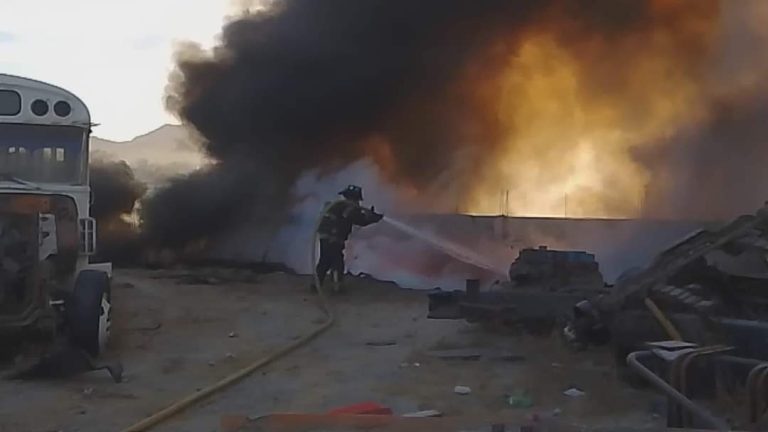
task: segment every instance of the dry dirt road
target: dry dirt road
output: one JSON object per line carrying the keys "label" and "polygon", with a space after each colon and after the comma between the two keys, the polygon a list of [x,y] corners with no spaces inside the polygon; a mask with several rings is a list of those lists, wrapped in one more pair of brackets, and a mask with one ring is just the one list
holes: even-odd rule
{"label": "dry dirt road", "polygon": [[[592,425],[625,425],[644,426],[658,423],[649,409],[658,399],[650,394],[628,388],[617,381],[608,357],[604,352],[569,353],[554,339],[537,339],[522,335],[492,334],[463,322],[426,320],[426,297],[423,292],[403,290],[391,284],[351,278],[347,294],[330,298],[337,315],[337,324],[317,340],[154,429],[158,431],[212,432],[218,430],[220,416],[228,414],[258,415],[274,412],[323,412],[334,407],[364,401],[374,401],[390,406],[396,414],[434,408],[449,416],[550,414],[558,410],[563,420]],[[259,275],[243,270],[207,269],[170,271],[130,270],[116,270],[114,285],[114,338],[108,356],[121,359],[126,369],[126,381],[115,385],[106,373],[98,371],[56,381],[0,381],[0,432],[94,432],[119,431],[176,400],[218,380],[302,336],[321,323],[324,318],[308,288],[308,278],[278,273]],[[495,347],[526,357],[522,360],[443,360],[427,355],[431,349]],[[535,406],[526,409],[509,407],[505,395],[524,390],[530,394]],[[574,385],[587,392],[583,397],[567,397],[561,392]],[[464,397],[453,392],[455,385],[469,386],[473,391]],[[371,346],[370,342],[393,341],[395,345]]]}

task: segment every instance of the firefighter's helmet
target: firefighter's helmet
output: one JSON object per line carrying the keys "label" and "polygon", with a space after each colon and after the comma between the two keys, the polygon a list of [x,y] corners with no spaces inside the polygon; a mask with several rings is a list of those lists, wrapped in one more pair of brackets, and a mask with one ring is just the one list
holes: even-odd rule
{"label": "firefighter's helmet", "polygon": [[362,188],[358,186],[354,185],[349,185],[343,190],[338,193],[348,199],[359,201],[363,200]]}

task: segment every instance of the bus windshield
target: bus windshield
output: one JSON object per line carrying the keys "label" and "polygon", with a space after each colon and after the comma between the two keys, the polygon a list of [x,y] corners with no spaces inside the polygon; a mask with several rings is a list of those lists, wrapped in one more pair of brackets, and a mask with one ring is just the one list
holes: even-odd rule
{"label": "bus windshield", "polygon": [[0,175],[28,182],[43,183],[82,184],[85,182],[82,166],[86,132],[83,128],[71,126],[0,123]]}

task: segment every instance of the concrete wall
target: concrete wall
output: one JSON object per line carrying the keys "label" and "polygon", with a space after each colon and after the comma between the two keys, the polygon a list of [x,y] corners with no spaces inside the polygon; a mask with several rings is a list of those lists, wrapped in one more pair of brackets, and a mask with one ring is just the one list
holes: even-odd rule
{"label": "concrete wall", "polygon": [[[707,227],[713,224],[691,221],[486,217],[451,214],[424,214],[418,215],[393,216],[438,241],[445,240],[476,256],[496,270],[489,272],[461,262],[420,238],[404,233],[386,222],[357,230],[353,233],[346,252],[347,268],[354,273],[366,273],[378,279],[393,281],[404,287],[423,289],[438,287],[449,289],[462,288],[465,278],[479,278],[487,281],[506,280],[507,269],[522,248],[546,245],[553,249],[583,250],[595,254],[606,281],[611,282],[627,269],[645,265],[659,252],[695,230]],[[301,273],[310,273],[310,248],[314,223],[299,221],[282,229],[254,226],[247,230],[240,230],[219,242],[218,248],[211,251],[213,256],[244,261],[259,261],[280,262]]]}
{"label": "concrete wall", "polygon": [[[626,269],[646,265],[657,253],[693,231],[713,226],[712,222],[645,220],[534,218],[453,215],[411,215],[401,219],[411,225],[472,249],[496,264],[507,268],[521,248],[546,245],[553,249],[565,249],[584,250],[595,254],[606,280],[612,281]],[[376,237],[404,237],[385,224],[380,224],[356,233],[355,242],[375,241]]]}

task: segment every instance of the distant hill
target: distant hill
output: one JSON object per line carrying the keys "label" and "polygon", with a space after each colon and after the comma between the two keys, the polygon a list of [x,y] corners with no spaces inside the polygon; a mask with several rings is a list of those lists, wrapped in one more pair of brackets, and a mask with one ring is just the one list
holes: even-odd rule
{"label": "distant hill", "polygon": [[206,159],[198,144],[200,139],[183,126],[166,124],[150,132],[136,137],[129,141],[118,142],[102,139],[92,135],[90,142],[92,159],[124,160],[131,166],[137,178],[146,183],[152,188],[164,183],[169,178],[176,175],[188,173],[206,164]]}

